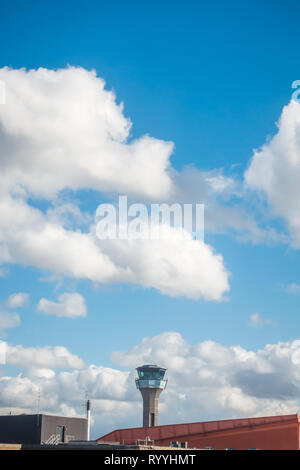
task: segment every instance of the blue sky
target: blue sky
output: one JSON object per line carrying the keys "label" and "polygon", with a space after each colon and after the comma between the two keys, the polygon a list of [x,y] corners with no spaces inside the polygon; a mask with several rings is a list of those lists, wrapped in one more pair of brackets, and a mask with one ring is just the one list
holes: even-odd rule
{"label": "blue sky", "polygon": [[[106,83],[106,90],[113,90],[117,104],[124,102],[123,115],[133,123],[126,145],[147,135],[162,142],[174,142],[174,150],[168,157],[172,173],[176,173],[180,185],[188,165],[195,178],[190,194],[205,204],[214,221],[205,228],[205,242],[221,255],[230,288],[214,301],[201,296],[180,295],[172,285],[173,294],[164,293],[154,282],[148,288],[135,272],[134,281],[98,282],[82,275],[61,275],[49,262],[44,270],[36,260],[40,255],[10,254],[10,262],[3,257],[0,295],[2,315],[19,315],[19,325],[4,328],[2,339],[10,345],[21,345],[25,348],[64,347],[86,363],[127,373],[140,363],[116,360],[113,352],[124,351],[124,357],[146,337],[153,338],[168,332],[178,332],[191,347],[210,340],[228,348],[239,345],[249,351],[265,350],[267,344],[290,343],[298,339],[300,290],[299,269],[299,238],[297,215],[297,186],[299,145],[298,104],[291,106],[292,82],[299,79],[299,3],[294,1],[158,2],[35,1],[1,5],[0,67],[56,70],[74,66],[74,78],[78,68],[95,71]],[[57,191],[56,199],[34,190],[36,175],[22,183],[28,192],[27,203],[45,216],[47,209],[69,201],[92,218],[99,203],[124,193],[123,185],[108,190],[85,186],[74,189],[68,182]],[[100,400],[95,417],[95,434],[111,430],[113,426],[138,424],[138,419],[127,403],[128,396],[118,397],[128,412],[119,419],[100,405],[107,395],[91,391],[93,401]],[[85,316],[71,318],[37,309],[42,298],[55,303],[64,293],[81,294],[86,307]],[[6,116],[1,120],[3,145],[0,149],[0,159],[6,160],[5,138],[12,135],[16,146],[26,124],[20,113],[12,116],[13,130],[8,130]],[[19,372],[23,378],[29,375],[34,392],[38,380],[21,361],[4,365],[2,373],[14,379]],[[222,175],[230,188],[220,192],[210,189],[207,198],[199,199],[205,179]],[[70,403],[63,397],[47,411],[63,413],[62,403],[78,414],[80,397]],[[261,414],[266,402],[253,408],[232,408],[231,415]],[[6,305],[8,297],[16,293],[28,293],[27,300],[14,307]],[[218,405],[214,411],[199,411],[199,417],[218,418],[226,415],[225,409]],[[22,94],[25,73],[10,81],[27,105],[26,93]],[[282,136],[279,145],[274,137],[278,132],[277,123],[286,106],[286,124],[279,127]],[[35,136],[40,132],[37,114],[30,132]],[[164,423],[170,422],[171,410],[165,405]],[[233,207],[239,211],[238,228],[233,221]],[[6,413],[8,404],[0,393],[2,411]],[[29,403],[19,403],[14,408],[30,410]],[[170,358],[152,354],[167,366]],[[192,415],[182,413],[177,420],[192,420]],[[296,138],[291,150],[288,128]],[[153,198],[161,196],[155,189],[156,176],[153,180]],[[274,413],[282,411],[274,396]],[[101,413],[105,413],[105,427],[99,425]],[[76,229],[86,232],[87,228],[77,221]],[[0,75],[9,89],[9,75]],[[298,408],[293,401],[283,411]],[[12,178],[2,169],[3,181]],[[72,172],[72,160],[64,172]],[[262,158],[253,159],[255,149]],[[137,361],[148,357],[139,353]],[[3,253],[7,243],[1,239]],[[268,172],[274,176],[269,185]],[[142,192],[137,196],[139,201],[144,199]],[[59,159],[67,159],[63,151]],[[203,272],[209,268],[197,266]]]}

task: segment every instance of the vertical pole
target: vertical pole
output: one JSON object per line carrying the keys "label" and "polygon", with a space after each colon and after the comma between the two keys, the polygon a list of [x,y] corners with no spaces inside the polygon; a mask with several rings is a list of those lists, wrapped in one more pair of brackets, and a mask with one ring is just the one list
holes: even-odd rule
{"label": "vertical pole", "polygon": [[87,441],[91,440],[90,439],[90,400],[87,400],[86,406],[87,414]]}

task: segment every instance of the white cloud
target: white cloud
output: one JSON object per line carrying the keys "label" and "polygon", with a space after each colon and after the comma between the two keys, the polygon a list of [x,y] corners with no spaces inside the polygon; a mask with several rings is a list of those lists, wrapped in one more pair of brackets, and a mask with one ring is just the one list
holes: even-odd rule
{"label": "white cloud", "polygon": [[299,191],[300,169],[300,104],[293,100],[289,104],[284,107],[278,124],[278,131],[276,135],[265,143],[260,150],[255,151],[249,167],[245,174],[245,178],[246,182],[250,188],[260,191],[265,197],[271,208],[273,216],[279,216],[285,220],[290,234],[292,245],[296,248],[300,248],[300,195]]}
{"label": "white cloud", "polygon": [[84,362],[77,356],[69,352],[67,348],[61,346],[49,347],[51,346],[37,347],[30,347],[26,348],[21,345],[14,346],[8,344],[6,350],[6,363],[15,366],[42,369],[44,368],[49,369],[54,369],[58,368],[65,369],[79,369],[84,366]]}
{"label": "white cloud", "polygon": [[0,313],[0,335],[1,337],[6,336],[6,329],[13,328],[19,326],[21,323],[19,315],[12,313]]}
{"label": "white cloud", "polygon": [[99,241],[94,234],[68,230],[61,226],[48,221],[45,215],[20,200],[6,199],[0,206],[0,241],[2,234],[3,246],[2,253],[0,243],[0,260],[27,265],[32,265],[59,275],[88,279],[97,282],[121,282],[136,283],[146,287],[153,287],[168,295],[183,295],[194,298],[202,297],[211,300],[220,300],[229,288],[229,274],[224,265],[222,256],[218,254],[208,245],[198,240],[194,240],[190,237],[184,241],[175,227],[170,231],[168,240],[125,240]]}
{"label": "white cloud", "polygon": [[114,353],[112,358],[117,362],[125,366],[135,367],[145,363],[156,363],[168,369],[168,387],[161,397],[161,418],[167,422],[192,421],[210,419],[218,419],[242,416],[253,416],[296,412],[299,407],[297,400],[300,384],[300,376],[295,355],[300,356],[300,340],[271,345],[267,345],[264,349],[256,351],[248,351],[239,346],[226,347],[212,341],[205,341],[194,346],[188,344],[179,333],[169,332],[150,338],[146,338],[138,345],[126,352]]}
{"label": "white cloud", "polygon": [[[123,267],[119,275],[119,280],[129,282],[138,283],[146,287],[154,287],[164,294],[172,296],[184,296],[197,299],[201,297],[207,300],[222,300],[224,293],[229,290],[229,274],[224,265],[222,256],[214,252],[213,248],[201,241],[193,239],[188,233],[183,239],[181,229],[161,226],[162,239],[158,240],[106,240],[101,243],[105,251],[117,266]],[[165,236],[163,231],[167,232]]]}
{"label": "white cloud", "polygon": [[110,280],[116,273],[117,269],[110,260],[95,243],[94,237],[90,234],[65,229],[63,226],[48,221],[47,217],[39,210],[30,206],[20,198],[4,197],[0,202],[0,261],[20,264],[34,266],[40,269],[50,271],[61,275],[79,278],[85,278],[96,281],[103,282]]}
{"label": "white cloud", "polygon": [[271,325],[273,324],[272,320],[264,318],[258,313],[254,313],[250,316],[250,320],[249,322],[250,326],[255,327],[257,327],[265,325]]}
{"label": "white cloud", "polygon": [[27,376],[32,379],[41,378],[50,379],[54,377],[55,375],[55,371],[51,369],[43,367],[29,367],[28,371],[27,372]]}
{"label": "white cloud", "polygon": [[[186,342],[178,332],[167,332],[151,338],[144,338],[141,343],[126,351],[113,353],[113,359],[128,370],[124,371],[95,365],[84,366],[79,370],[65,371],[54,373],[52,369],[57,366],[57,353],[52,352],[39,364],[33,360],[40,356],[34,347],[21,349],[9,357],[19,357],[18,363],[29,367],[28,371],[16,377],[0,376],[0,406],[4,408],[15,407],[30,410],[36,405],[31,398],[41,391],[41,412],[57,413],[66,410],[78,415],[84,415],[83,403],[87,392],[92,404],[92,412],[95,423],[93,434],[95,438],[115,428],[135,426],[141,425],[142,413],[142,399],[134,384],[135,367],[145,363],[156,363],[167,368],[168,385],[160,398],[160,424],[207,420],[294,413],[299,410],[300,369],[299,371],[300,340],[270,344],[257,351],[246,350],[240,346],[226,347],[213,341],[206,341],[193,345]],[[77,360],[71,364],[75,368]]]}
{"label": "white cloud", "polygon": [[169,159],[174,144],[145,136],[128,143],[131,122],[123,116],[123,105],[117,105],[115,94],[105,89],[105,82],[93,72],[77,67],[71,67],[54,71],[43,68],[28,71],[24,69],[15,70],[5,67],[0,70],[0,79],[6,83],[6,105],[0,108],[0,119],[2,136],[0,150],[2,156],[1,167],[3,183],[15,188],[21,185],[32,194],[49,198],[66,188],[78,189],[84,188],[142,194],[156,198],[164,195],[170,190],[171,180],[166,171],[169,165]]}
{"label": "white cloud", "polygon": [[[73,201],[61,202],[61,191],[86,189],[112,193],[122,193],[153,201],[167,199],[176,192],[169,160],[173,149],[172,143],[145,136],[130,141],[130,121],[124,117],[122,105],[117,105],[114,94],[105,89],[105,82],[94,73],[80,68],[71,67],[54,71],[42,69],[28,71],[5,68],[0,69],[0,79],[5,81],[7,86],[7,102],[0,110],[0,165],[1,177],[0,200],[0,263],[15,263],[25,266],[33,266],[57,276],[65,276],[90,280],[94,282],[124,282],[157,289],[164,294],[211,300],[221,300],[229,289],[229,273],[224,265],[222,257],[206,244],[190,239],[182,243],[175,229],[171,233],[170,242],[152,243],[145,241],[100,243],[89,226],[91,215],[82,213]],[[208,184],[215,192],[225,191],[234,184],[231,180],[216,174],[210,174]],[[43,212],[32,205],[36,197],[43,198],[50,207]]]}
{"label": "white cloud", "polygon": [[7,300],[6,301],[6,306],[9,308],[17,308],[21,307],[27,302],[29,297],[27,293],[23,293],[19,292],[21,293],[15,293],[9,296]]}
{"label": "white cloud", "polygon": [[87,311],[85,301],[82,295],[78,293],[62,293],[58,298],[58,302],[54,302],[44,298],[40,299],[37,307],[39,311],[49,315],[54,315],[58,317],[66,317],[70,318],[77,317],[86,317]]}

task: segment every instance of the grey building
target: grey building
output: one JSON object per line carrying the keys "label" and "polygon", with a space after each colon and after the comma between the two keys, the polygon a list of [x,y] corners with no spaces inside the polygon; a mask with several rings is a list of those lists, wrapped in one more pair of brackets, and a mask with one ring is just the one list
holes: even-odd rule
{"label": "grey building", "polygon": [[80,418],[57,416],[41,414],[31,415],[22,414],[20,415],[10,415],[0,416],[0,443],[21,444],[53,444],[66,443],[75,440],[80,441],[87,440],[88,432],[88,420],[85,418]]}

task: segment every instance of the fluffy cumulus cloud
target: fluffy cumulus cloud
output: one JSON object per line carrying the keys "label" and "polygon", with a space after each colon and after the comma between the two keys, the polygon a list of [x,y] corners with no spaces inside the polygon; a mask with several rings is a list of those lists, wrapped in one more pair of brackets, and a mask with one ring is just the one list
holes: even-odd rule
{"label": "fluffy cumulus cloud", "polygon": [[[40,408],[42,412],[62,414],[73,416],[85,416],[84,402],[87,394],[92,401],[93,415],[93,420],[98,421],[104,430],[109,430],[112,423],[124,422],[134,414],[137,403],[132,394],[132,380],[129,379],[130,373],[100,366],[92,365],[70,371],[55,371],[48,367],[59,368],[75,368],[76,363],[82,367],[82,361],[78,364],[78,358],[69,365],[67,356],[60,361],[56,351],[44,351],[43,360],[39,361],[33,361],[34,366],[18,355],[20,351],[16,351],[16,359],[14,359],[14,351],[10,350],[8,354],[8,363],[24,364],[29,366],[27,371],[15,377],[4,375],[0,376],[0,406],[3,411],[13,408],[13,412],[36,412],[36,398],[40,393]],[[28,356],[35,351],[28,351]]]}
{"label": "fluffy cumulus cloud", "polygon": [[[34,411],[32,398],[40,391],[42,412],[63,413],[80,416],[84,415],[84,398],[87,393],[92,402],[92,411],[94,423],[93,434],[95,438],[115,428],[135,426],[141,425],[142,399],[134,384],[135,367],[147,363],[156,363],[167,368],[168,384],[160,399],[160,424],[183,422],[295,413],[300,409],[298,401],[300,386],[300,340],[267,345],[262,349],[255,351],[247,350],[239,346],[226,347],[213,341],[204,341],[194,345],[188,344],[178,332],[167,332],[151,338],[144,338],[141,343],[126,351],[113,353],[113,359],[123,370],[95,365],[84,365],[81,360],[62,348],[40,348],[27,348],[8,346],[8,363],[29,368],[16,377],[5,375],[0,376],[0,407],[5,412],[13,406],[15,410]],[[73,370],[59,371],[60,368]]]}
{"label": "fluffy cumulus cloud", "polygon": [[145,136],[128,143],[131,122],[123,116],[123,105],[117,105],[114,93],[105,89],[105,82],[96,76],[95,72],[73,67],[54,71],[41,68],[37,70],[15,70],[4,67],[0,71],[0,79],[5,82],[6,104],[1,107],[0,121],[1,125],[1,170],[3,182],[10,186],[26,188],[30,193],[40,196],[53,196],[63,189],[68,188],[76,189],[85,188],[100,190],[111,190],[142,194],[157,198],[170,190],[171,181],[166,171],[174,144]]}
{"label": "fluffy cumulus cloud", "polygon": [[265,143],[260,150],[255,151],[249,167],[245,174],[245,180],[249,187],[259,191],[263,194],[270,206],[273,214],[284,219],[288,228],[292,245],[296,248],[300,248],[300,195],[299,191],[300,169],[300,104],[292,99],[289,104],[283,108],[282,114],[278,123],[278,131],[276,135]]}
{"label": "fluffy cumulus cloud", "polygon": [[57,368],[64,369],[80,369],[84,366],[84,362],[77,356],[69,352],[67,348],[61,346],[49,347],[51,346],[37,347],[28,347],[26,348],[20,345],[14,346],[8,344],[6,348],[6,362],[8,364],[20,367],[40,368],[57,369]]}
{"label": "fluffy cumulus cloud", "polygon": [[58,297],[58,302],[54,302],[44,298],[40,299],[37,307],[39,311],[49,315],[54,315],[58,317],[70,317],[68,318],[77,317],[82,317],[86,316],[87,310],[86,306],[85,301],[82,295],[78,293],[63,293]]}
{"label": "fluffy cumulus cloud", "polygon": [[105,282],[112,279],[117,274],[117,268],[105,253],[95,244],[95,239],[91,234],[66,229],[61,225],[48,220],[47,216],[37,209],[29,205],[22,199],[8,196],[0,201],[0,213],[2,217],[0,224],[0,261],[20,264],[24,266],[30,265],[60,275],[78,278],[86,278],[94,281]]}
{"label": "fluffy cumulus cloud", "polygon": [[[0,69],[0,79],[6,83],[6,104],[0,107],[0,165],[1,177],[0,200],[0,263],[15,263],[25,266],[33,266],[57,276],[65,276],[90,280],[94,282],[126,282],[154,288],[165,294],[212,300],[221,300],[229,288],[229,274],[221,256],[205,243],[190,239],[183,244],[173,229],[169,243],[151,243],[147,241],[101,243],[95,235],[89,214],[82,213],[76,203],[60,201],[63,191],[91,190],[108,194],[123,193],[149,201],[169,200],[177,191],[170,163],[173,144],[146,135],[134,140],[130,138],[131,121],[123,115],[123,104],[117,104],[115,95],[105,88],[105,83],[95,72],[73,67],[54,71],[45,69],[27,70]],[[224,179],[211,176],[209,185],[216,191],[225,191],[230,182]],[[48,208],[42,211],[35,202],[41,199]]]}
{"label": "fluffy cumulus cloud", "polygon": [[207,300],[221,300],[224,293],[229,290],[229,273],[225,268],[222,256],[214,252],[213,248],[201,241],[193,239],[191,234],[187,233],[183,236],[182,231],[175,227],[168,227],[160,225],[161,240],[134,239],[122,240],[106,240],[102,242],[105,251],[116,264],[123,267],[120,279],[134,283],[138,279],[143,286],[154,287],[164,294],[172,296],[184,296],[197,299],[201,297]]}
{"label": "fluffy cumulus cloud", "polygon": [[206,341],[192,346],[185,341],[179,333],[168,332],[152,338],[145,338],[141,343],[125,353],[114,353],[113,357],[115,361],[125,366],[132,367],[146,363],[156,363],[168,369],[168,387],[161,397],[162,407],[162,419],[169,421],[189,421],[247,416],[290,413],[297,412],[299,406],[297,402],[300,384],[299,362],[300,354],[300,341],[296,340],[291,342],[268,345],[263,349],[256,351],[249,351],[239,346],[225,347],[213,341]]}
{"label": "fluffy cumulus cloud", "polygon": [[28,300],[29,296],[27,293],[23,293],[19,292],[20,293],[15,293],[10,295],[6,301],[6,306],[9,308],[18,308],[23,306]]}

